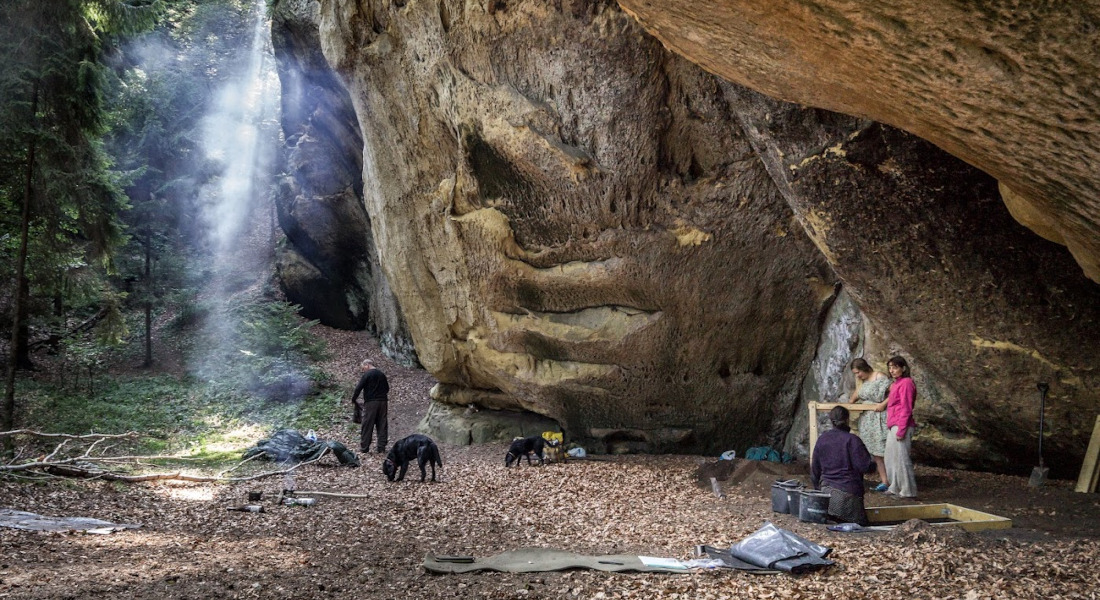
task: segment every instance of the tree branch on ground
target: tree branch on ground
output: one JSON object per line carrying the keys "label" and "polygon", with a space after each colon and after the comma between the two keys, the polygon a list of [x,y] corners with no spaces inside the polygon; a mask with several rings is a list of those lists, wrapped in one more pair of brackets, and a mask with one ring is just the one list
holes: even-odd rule
{"label": "tree branch on ground", "polygon": [[[230,477],[225,475],[264,455],[257,455],[241,461],[237,464],[212,476],[191,474],[180,471],[152,473],[130,472],[126,467],[136,468],[147,467],[149,461],[193,461],[197,458],[168,455],[124,455],[110,456],[102,454],[116,446],[112,445],[94,453],[101,442],[111,439],[138,438],[138,433],[73,435],[41,432],[26,429],[0,432],[0,438],[23,435],[40,438],[62,438],[48,454],[21,462],[17,459],[9,464],[0,465],[0,475],[6,476],[40,474],[63,477],[97,479],[111,481],[138,482],[172,480],[195,482],[242,482],[291,473],[303,466],[317,462],[330,453],[330,449],[326,448],[315,458],[281,469],[266,471],[248,476]],[[87,444],[82,450],[77,444]]]}
{"label": "tree branch on ground", "polygon": [[129,432],[121,434],[95,434],[97,433],[79,435],[56,433],[41,432],[27,429],[20,429],[0,432],[0,437],[6,437],[20,435],[26,435],[45,438],[59,438],[77,440],[93,439],[91,440],[118,438],[135,438],[140,435],[136,432]]}
{"label": "tree branch on ground", "polygon": [[318,491],[306,490],[298,490],[294,492],[295,496],[312,496],[338,498],[361,499],[373,498],[372,496],[367,494],[360,494],[342,493]]}

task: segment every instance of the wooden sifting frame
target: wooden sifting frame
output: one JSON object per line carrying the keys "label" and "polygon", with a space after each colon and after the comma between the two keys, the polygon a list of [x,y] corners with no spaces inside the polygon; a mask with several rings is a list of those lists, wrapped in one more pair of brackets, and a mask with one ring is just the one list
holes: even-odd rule
{"label": "wooden sifting frame", "polygon": [[940,503],[936,504],[889,506],[865,508],[871,527],[883,527],[879,523],[903,522],[913,518],[927,521],[949,519],[949,522],[929,523],[932,527],[955,526],[971,532],[1009,528],[1013,527],[1011,519],[951,504]]}
{"label": "wooden sifting frame", "polygon": [[[853,413],[873,411],[876,405],[872,404],[856,403],[836,403],[808,402],[809,416],[809,454],[811,462],[819,433],[818,430],[818,411],[823,410],[827,411],[836,406],[843,406]],[[852,433],[858,434],[858,430],[856,426],[858,420],[856,416],[852,416],[850,424],[852,428]]]}

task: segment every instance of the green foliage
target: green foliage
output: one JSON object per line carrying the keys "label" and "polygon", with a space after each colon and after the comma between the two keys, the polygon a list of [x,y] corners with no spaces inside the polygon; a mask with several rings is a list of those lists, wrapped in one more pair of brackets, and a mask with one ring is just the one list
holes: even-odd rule
{"label": "green foliage", "polygon": [[310,330],[318,321],[305,321],[299,316],[300,306],[284,301],[275,301],[262,303],[238,304],[232,308],[231,314],[239,323],[239,336],[245,352],[252,355],[288,358],[296,356],[318,360],[325,359],[325,347],[319,339],[310,334]]}
{"label": "green foliage", "polygon": [[241,451],[276,429],[290,427],[304,430],[332,425],[343,395],[334,390],[307,398],[299,403],[272,403],[245,392],[192,379],[160,375],[153,376],[102,377],[94,392],[73,392],[69,387],[26,381],[21,384],[20,395],[26,408],[25,426],[38,430],[72,434],[101,433],[115,434],[136,431],[144,435],[135,450],[145,453],[175,453],[212,464],[240,461]]}
{"label": "green foliage", "polygon": [[67,368],[66,378],[62,382],[67,388],[78,394],[85,389],[88,394],[93,394],[95,379],[104,368],[106,361],[106,355],[107,347],[94,339],[70,338],[62,341],[62,347],[64,358]]}
{"label": "green foliage", "polygon": [[303,320],[298,314],[299,306],[283,301],[256,302],[235,299],[219,312],[212,312],[207,315],[206,328],[211,337],[201,345],[214,350],[209,356],[213,359],[202,368],[203,376],[216,385],[246,390],[263,398],[280,401],[297,400],[309,395],[323,382],[319,371],[312,366],[311,361],[322,360],[326,355],[326,348],[309,331],[317,322]]}
{"label": "green foliage", "polygon": [[[114,170],[114,161],[101,141],[109,124],[105,98],[112,74],[105,61],[119,38],[149,27],[161,9],[162,2],[124,2],[120,0],[6,0],[0,4],[2,31],[0,42],[0,142],[0,239],[0,275],[10,282],[26,264],[26,275],[11,287],[24,291],[17,300],[21,317],[41,321],[51,309],[59,314],[73,273],[102,279],[113,270],[113,252],[126,240],[120,215],[129,206],[122,188],[127,178]],[[23,226],[29,231],[26,254],[20,252]],[[49,305],[36,299],[51,298]],[[22,206],[29,206],[24,220]]]}
{"label": "green foliage", "polygon": [[197,427],[187,410],[188,388],[171,377],[153,377],[136,379],[105,379],[100,389],[93,393],[76,393],[54,386],[29,383],[21,391],[29,409],[27,417],[28,426],[59,433],[80,434],[93,432],[114,434],[136,431],[162,438]]}
{"label": "green foliage", "polygon": [[[175,451],[185,444],[194,455],[216,460],[239,457],[239,449],[277,426],[319,427],[329,421],[341,398],[315,364],[326,352],[309,330],[315,323],[297,317],[298,307],[284,302],[200,300],[199,292],[212,276],[194,266],[208,259],[188,242],[199,228],[199,190],[220,175],[220,165],[206,157],[202,144],[203,122],[221,82],[235,76],[246,61],[237,60],[252,34],[247,17],[255,7],[252,0],[1,0],[0,9],[0,141],[0,277],[12,282],[18,250],[20,215],[25,189],[30,189],[31,213],[27,266],[31,326],[67,332],[93,315],[103,315],[95,329],[61,341],[62,374],[49,383],[21,381],[20,426],[71,433],[141,431],[151,435],[144,443],[152,451]],[[165,342],[208,361],[190,378],[118,376],[118,365],[134,365],[146,307],[152,315],[174,314]]]}

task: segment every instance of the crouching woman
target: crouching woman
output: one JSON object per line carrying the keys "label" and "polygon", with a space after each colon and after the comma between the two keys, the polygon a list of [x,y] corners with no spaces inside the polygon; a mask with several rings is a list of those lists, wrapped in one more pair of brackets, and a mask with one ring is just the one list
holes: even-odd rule
{"label": "crouching woman", "polygon": [[811,480],[814,487],[830,495],[828,515],[841,522],[853,522],[864,526],[868,524],[864,503],[863,475],[875,470],[875,462],[861,439],[850,433],[849,411],[842,406],[835,406],[827,416],[834,427],[820,436],[814,448],[811,469]]}

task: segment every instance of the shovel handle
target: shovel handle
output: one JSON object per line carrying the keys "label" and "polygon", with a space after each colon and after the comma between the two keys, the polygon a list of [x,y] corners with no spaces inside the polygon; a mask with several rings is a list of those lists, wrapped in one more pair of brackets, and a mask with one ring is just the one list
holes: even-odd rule
{"label": "shovel handle", "polygon": [[1041,469],[1044,466],[1042,450],[1042,446],[1044,434],[1044,425],[1045,403],[1046,396],[1049,389],[1049,384],[1045,382],[1040,382],[1036,384],[1040,394],[1040,413],[1039,436],[1039,465]]}

